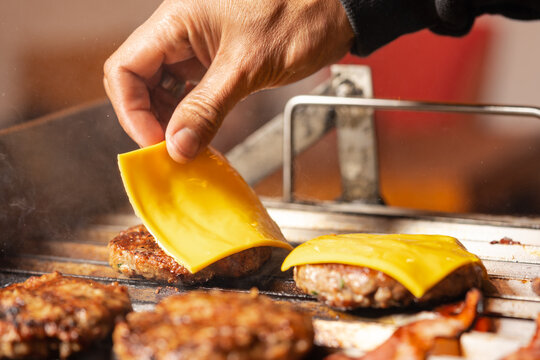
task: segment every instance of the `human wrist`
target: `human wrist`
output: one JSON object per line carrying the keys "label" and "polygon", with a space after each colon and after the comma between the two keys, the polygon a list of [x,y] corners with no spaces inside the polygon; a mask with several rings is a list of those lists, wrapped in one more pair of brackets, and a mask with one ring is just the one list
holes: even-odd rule
{"label": "human wrist", "polygon": [[348,38],[352,47],[352,45],[358,31],[354,28],[353,15],[350,11],[350,9],[346,8],[340,0],[332,0],[335,1],[337,11],[337,16],[338,28],[343,30],[343,35]]}

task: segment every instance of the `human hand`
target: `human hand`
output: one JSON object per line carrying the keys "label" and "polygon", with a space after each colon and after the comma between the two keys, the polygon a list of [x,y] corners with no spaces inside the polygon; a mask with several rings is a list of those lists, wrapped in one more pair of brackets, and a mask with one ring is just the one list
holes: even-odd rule
{"label": "human hand", "polygon": [[[104,86],[122,126],[131,138],[141,146],[145,147],[166,139],[168,152],[174,160],[184,163],[195,157],[197,153],[209,143],[219,128],[226,114],[241,100],[253,92],[295,82],[340,59],[350,48],[354,35],[340,0],[166,0],[147,21],[138,28],[105,63]],[[180,97],[176,97],[164,88],[163,76],[172,78],[187,85]]]}

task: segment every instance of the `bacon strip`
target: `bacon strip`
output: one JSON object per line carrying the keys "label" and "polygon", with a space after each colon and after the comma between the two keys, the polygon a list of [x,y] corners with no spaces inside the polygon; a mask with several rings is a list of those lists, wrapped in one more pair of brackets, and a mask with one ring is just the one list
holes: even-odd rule
{"label": "bacon strip", "polygon": [[422,320],[408,324],[397,329],[391,337],[377,348],[359,358],[355,358],[339,353],[328,356],[325,360],[416,360],[425,359],[435,344],[436,338],[456,338],[471,327],[476,316],[478,306],[481,302],[482,296],[479,290],[473,289],[467,293],[464,306],[461,312],[455,315],[444,315],[440,318],[434,319]]}
{"label": "bacon strip", "polygon": [[540,296],[540,277],[536,277],[532,282],[532,288],[535,293],[539,296]]}
{"label": "bacon strip", "polygon": [[515,353],[511,354],[502,360],[535,360],[540,359],[540,313],[536,320],[536,332],[528,346],[518,349]]}

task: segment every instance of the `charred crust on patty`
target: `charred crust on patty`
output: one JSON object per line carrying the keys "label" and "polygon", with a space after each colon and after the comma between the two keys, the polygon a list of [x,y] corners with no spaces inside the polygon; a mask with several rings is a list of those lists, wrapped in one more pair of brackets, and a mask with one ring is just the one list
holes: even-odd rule
{"label": "charred crust on patty", "polygon": [[321,301],[334,308],[338,309],[349,310],[368,307],[377,308],[406,307],[415,304],[433,303],[458,297],[471,288],[481,288],[484,271],[479,264],[469,264],[461,267],[452,272],[432,288],[421,298],[417,298],[400,283],[382,272],[365,267],[342,264],[309,264],[294,267],[294,279],[298,288],[308,294],[315,296]]}
{"label": "charred crust on patty", "polygon": [[258,270],[271,257],[271,247],[257,247],[248,249],[220,260],[213,264],[195,273],[191,272],[168,255],[160,248],[152,234],[148,231],[144,225],[138,225],[123,231],[109,242],[109,264],[117,271],[128,276],[141,276],[147,279],[163,282],[174,285],[187,285],[206,282],[215,277],[240,277],[248,275]]}
{"label": "charred crust on patty", "polygon": [[173,284],[180,283],[190,284],[208,281],[215,274],[208,268],[202,270],[195,274],[190,273],[185,267],[177,263],[173,258],[169,256],[159,247],[154,238],[143,225],[138,225],[121,232],[108,243],[109,255],[109,262],[112,267],[119,272],[128,276],[141,276],[148,279],[162,281]]}
{"label": "charred crust on patty", "polygon": [[11,285],[0,289],[0,358],[41,358],[56,357],[65,358],[88,347],[93,343],[110,336],[116,321],[122,319],[132,308],[126,288],[115,283],[107,285],[90,280],[63,276],[57,272],[37,277],[31,277],[24,282]]}
{"label": "charred crust on patty", "polygon": [[312,348],[314,334],[310,316],[295,309],[292,304],[277,302],[255,292],[245,293],[215,291],[194,291],[169,297],[158,304],[153,312],[130,313],[124,322],[118,323],[113,334],[115,355],[121,360],[138,359],[164,359],[168,358],[189,359],[239,359],[300,359]]}

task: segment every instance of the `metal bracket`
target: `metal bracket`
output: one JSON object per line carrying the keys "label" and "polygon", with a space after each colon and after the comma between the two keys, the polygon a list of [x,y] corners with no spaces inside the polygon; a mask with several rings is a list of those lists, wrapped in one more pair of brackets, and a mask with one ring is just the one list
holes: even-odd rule
{"label": "metal bracket", "polygon": [[[310,147],[336,126],[340,143],[340,162],[344,189],[352,189],[344,192],[344,198],[348,199],[361,197],[355,189],[362,187],[356,176],[360,171],[365,179],[365,165],[360,170],[358,163],[359,146],[375,150],[375,144],[369,146],[366,141],[359,142],[357,138],[363,134],[366,124],[373,128],[369,109],[339,109],[335,111],[327,107],[305,107],[296,111],[295,115],[298,120],[295,124],[294,137],[295,147],[293,151],[297,154]],[[283,164],[282,144],[283,140],[283,115],[281,114],[269,121],[226,154],[228,159],[250,185],[253,185],[280,168]],[[333,65],[331,69],[332,78],[314,89],[313,94],[320,95],[355,96],[372,96],[371,73],[369,67],[357,65]],[[376,176],[370,180],[376,184]],[[363,154],[362,157],[377,159]],[[372,174],[377,174],[375,169]]]}
{"label": "metal bracket", "polygon": [[[339,159],[342,187],[342,195],[341,200],[347,202],[355,200],[367,203],[381,203],[381,198],[379,194],[378,169],[376,138],[376,133],[373,116],[373,110],[368,108],[354,107],[335,107]],[[373,98],[373,93],[371,71],[368,66],[342,65],[335,65],[331,67],[332,77],[332,87],[335,91],[335,95],[341,97],[356,97]]]}

